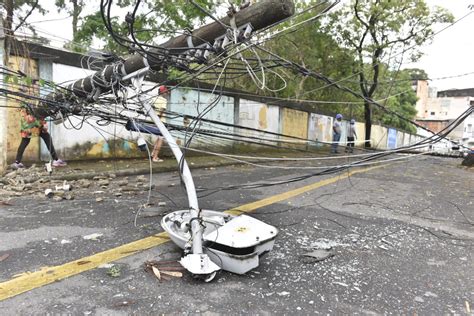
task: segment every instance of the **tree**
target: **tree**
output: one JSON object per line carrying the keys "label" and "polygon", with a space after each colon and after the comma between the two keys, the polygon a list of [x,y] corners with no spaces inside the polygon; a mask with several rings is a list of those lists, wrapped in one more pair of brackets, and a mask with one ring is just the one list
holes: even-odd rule
{"label": "tree", "polygon": [[[18,29],[25,25],[27,18],[36,10],[43,14],[47,13],[46,12],[39,3],[39,0],[5,0],[4,5],[5,11],[2,10],[2,24],[5,35],[4,46],[4,65],[8,65],[8,61],[10,52],[11,43],[15,33]],[[29,27],[34,36],[36,34],[33,28]],[[14,18],[17,17],[19,21],[15,23]]]}
{"label": "tree", "polygon": [[386,75],[385,77],[390,79],[379,82],[379,87],[375,95],[375,99],[379,100],[386,108],[399,114],[407,120],[404,120],[396,116],[378,108],[374,109],[374,116],[377,121],[380,121],[381,124],[396,128],[412,133],[416,133],[416,128],[408,120],[412,120],[414,119],[417,112],[416,107],[417,98],[416,91],[412,88],[413,76],[415,75],[422,76],[425,72],[420,69],[406,69],[401,71],[397,70],[386,70]]}
{"label": "tree", "polygon": [[[264,43],[264,48],[278,55],[331,78],[340,79],[351,75],[355,60],[352,52],[338,44],[333,37],[322,29],[320,20],[317,19],[309,23],[303,24],[295,30]],[[339,102],[346,102],[358,101],[356,98],[338,89],[312,77],[280,66],[280,67],[265,70],[265,77],[267,90],[262,90],[246,75],[230,83],[235,88],[263,95],[292,99],[329,102],[334,101],[334,103],[312,103],[312,111],[330,114],[341,112],[349,116],[351,108]],[[282,23],[275,29],[282,30],[287,28],[291,25],[303,22],[315,16],[325,6],[321,5],[312,10],[310,8],[320,1],[297,2],[297,11],[309,10],[294,19],[294,21]],[[255,59],[255,53],[247,52],[243,55],[250,60]],[[268,57],[263,54],[261,58],[265,60]],[[349,86],[354,86],[354,82],[349,82]],[[258,54],[262,54],[259,50],[255,50]],[[261,72],[256,75],[262,76]],[[257,64],[255,69],[259,69]]]}
{"label": "tree", "polygon": [[[58,9],[58,12],[62,10],[66,10],[72,17],[73,42],[76,38],[78,29],[78,24],[79,18],[83,8],[85,1],[83,0],[56,0],[55,3]],[[69,3],[72,7],[71,7],[67,4]]]}
{"label": "tree", "polygon": [[[401,56],[405,54],[414,62],[421,56],[418,48],[423,44],[429,41],[434,33],[432,26],[438,23],[447,23],[453,21],[453,16],[443,8],[435,7],[432,12],[424,0],[408,0],[402,1],[380,0],[350,0],[352,1],[331,15],[331,21],[328,25],[328,29],[338,41],[355,53],[357,60],[355,71],[358,77],[360,91],[365,98],[373,99],[379,85],[382,61],[389,60],[394,56]],[[365,100],[364,105],[364,116],[366,127],[366,147],[370,147],[370,142],[372,119],[372,110],[371,103]]]}
{"label": "tree", "polygon": [[412,68],[410,69],[405,69],[408,73],[411,80],[426,80],[429,78],[428,75],[425,70],[417,68]]}
{"label": "tree", "polygon": [[[129,8],[129,13],[133,12],[136,4],[139,4],[136,14],[133,21],[134,30],[134,34],[138,40],[151,45],[160,44],[156,41],[161,41],[167,37],[173,36],[179,31],[187,29],[193,29],[197,23],[201,23],[208,17],[204,11],[193,5],[187,0],[164,1],[156,0],[147,1],[142,3],[135,0],[120,0],[120,1],[112,3],[110,21],[114,31],[121,37],[129,37],[129,28],[127,23],[124,18],[120,18],[112,13],[118,8]],[[75,35],[74,40],[84,47],[89,47],[95,39],[103,43],[103,49],[112,51],[117,54],[126,53],[127,49],[115,42],[104,25],[100,9],[96,12],[79,19],[81,22]],[[218,2],[210,0],[197,0],[196,3],[203,9],[214,15]],[[64,3],[65,0],[57,0],[57,3]]]}

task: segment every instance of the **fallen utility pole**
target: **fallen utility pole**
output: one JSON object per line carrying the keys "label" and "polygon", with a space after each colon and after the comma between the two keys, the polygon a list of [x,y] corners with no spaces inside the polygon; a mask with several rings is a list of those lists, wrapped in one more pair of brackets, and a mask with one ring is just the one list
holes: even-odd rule
{"label": "fallen utility pole", "polygon": [[[193,275],[206,281],[212,280],[220,269],[242,274],[258,266],[259,256],[271,250],[278,232],[277,228],[245,215],[237,216],[206,210],[202,210],[199,206],[196,191],[189,167],[179,147],[155,111],[152,105],[141,92],[144,79],[149,70],[160,70],[168,64],[178,67],[180,62],[197,62],[206,64],[213,53],[218,54],[224,53],[231,43],[237,44],[249,38],[252,32],[271,26],[293,15],[295,6],[291,0],[265,0],[234,13],[227,17],[191,32],[172,39],[160,46],[130,57],[123,61],[114,63],[88,77],[76,81],[68,87],[74,96],[93,102],[101,95],[108,92],[118,83],[133,85],[145,112],[152,120],[168,144],[180,166],[181,178],[185,186],[189,204],[188,209],[175,211],[163,218],[161,225],[175,243],[184,250],[184,255],[179,262]],[[59,93],[51,96],[59,102],[64,96]]]}
{"label": "fallen utility pole", "polygon": [[[122,62],[117,62],[109,65],[94,74],[74,82],[68,86],[75,96],[92,100],[96,97],[111,90],[112,84],[118,78],[122,78],[142,69],[148,68],[154,70],[161,70],[163,65],[167,63],[167,58],[174,57],[185,54],[188,59],[192,61],[197,59],[196,56],[189,56],[190,52],[195,53],[196,48],[200,47],[201,52],[221,49],[225,43],[224,38],[229,29],[238,29],[242,35],[248,35],[253,32],[275,24],[293,15],[294,13],[294,4],[292,0],[264,0],[241,10],[220,20],[204,26],[189,33],[189,35],[181,35],[171,39],[155,48],[150,49],[146,55],[136,54],[128,58]],[[163,58],[150,57],[163,54]]]}

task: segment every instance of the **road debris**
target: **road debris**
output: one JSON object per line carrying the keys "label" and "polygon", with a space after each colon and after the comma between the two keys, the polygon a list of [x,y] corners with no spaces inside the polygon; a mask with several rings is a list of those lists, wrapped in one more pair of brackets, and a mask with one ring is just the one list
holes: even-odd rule
{"label": "road debris", "polygon": [[107,274],[108,275],[112,277],[119,277],[121,274],[121,270],[119,266],[115,265],[114,265],[108,269]]}
{"label": "road debris", "polygon": [[425,301],[422,297],[418,296],[417,295],[414,299],[414,301],[420,303],[424,303]]}
{"label": "road debris", "polygon": [[103,269],[109,269],[115,265],[111,263],[105,263],[100,265],[96,268]]}
{"label": "road debris", "polygon": [[183,272],[185,269],[180,265],[178,261],[160,261],[153,260],[145,262],[145,271],[154,275],[159,281],[165,280],[169,280],[173,278],[179,278],[183,277]]}
{"label": "road debris", "polygon": [[67,182],[65,179],[62,185],[56,185],[55,188],[56,191],[68,191],[72,190],[72,189],[71,185],[67,184]]}
{"label": "road debris", "polygon": [[7,253],[0,256],[0,262],[4,261],[6,259],[11,255]]}
{"label": "road debris", "polygon": [[335,251],[332,249],[319,249],[303,254],[303,256],[307,258],[303,258],[303,262],[306,263],[313,263],[317,262],[322,261],[331,257],[335,256]]}
{"label": "road debris", "polygon": [[154,266],[151,267],[154,274],[158,279],[159,280],[161,281],[161,275],[159,269]]}
{"label": "road debris", "polygon": [[104,235],[101,233],[94,233],[89,235],[83,236],[83,239],[88,240],[98,240],[99,236],[100,237]]}
{"label": "road debris", "polygon": [[130,300],[126,300],[122,301],[113,305],[113,307],[125,307],[129,306],[133,304],[135,304],[135,302]]}

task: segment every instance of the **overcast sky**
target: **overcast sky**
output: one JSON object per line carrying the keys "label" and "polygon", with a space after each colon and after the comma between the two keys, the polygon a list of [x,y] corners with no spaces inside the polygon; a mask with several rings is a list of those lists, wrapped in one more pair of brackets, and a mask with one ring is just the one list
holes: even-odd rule
{"label": "overcast sky", "polygon": [[[459,75],[467,73],[474,72],[474,9],[469,11],[468,6],[474,4],[474,0],[426,0],[430,6],[438,5],[446,8],[454,14],[456,20],[473,11],[473,13],[449,28],[436,35],[431,44],[427,45],[423,48],[424,55],[419,62],[412,64],[405,64],[402,68],[411,68],[415,67],[424,69],[428,74],[430,78],[436,78]],[[46,16],[35,14],[27,21],[32,22],[54,19],[57,21],[33,23],[40,31],[47,32],[39,34],[49,38],[53,36],[59,37],[63,39],[70,39],[72,36],[71,18],[66,18],[66,14],[59,14],[55,9],[53,0],[42,0],[41,5],[45,6],[51,12]],[[474,88],[474,74],[470,74],[462,77],[431,81],[429,85],[435,87],[441,90],[455,88],[459,89],[466,88]],[[99,1],[94,1],[88,0],[88,7],[93,6],[98,7]],[[53,42],[53,46],[61,46],[60,42]],[[438,30],[443,27],[437,27]]]}

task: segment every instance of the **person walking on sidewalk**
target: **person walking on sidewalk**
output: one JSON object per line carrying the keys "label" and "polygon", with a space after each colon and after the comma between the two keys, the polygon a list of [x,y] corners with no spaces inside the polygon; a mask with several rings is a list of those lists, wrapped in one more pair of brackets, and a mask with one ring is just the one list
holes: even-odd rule
{"label": "person walking on sidewalk", "polygon": [[351,119],[350,124],[347,131],[347,143],[346,152],[354,153],[353,152],[354,148],[354,144],[355,140],[357,137],[355,129],[355,120],[353,119]]}
{"label": "person walking on sidewalk", "polygon": [[46,145],[50,153],[53,160],[52,166],[57,167],[62,167],[68,165],[64,160],[59,159],[55,150],[52,139],[47,129],[46,122],[44,119],[39,119],[32,115],[28,113],[27,109],[22,108],[20,111],[21,116],[20,119],[20,129],[21,141],[17,151],[16,159],[12,166],[15,169],[19,169],[25,167],[23,163],[21,162],[23,157],[24,152],[31,140],[31,137],[38,136],[42,138]]}
{"label": "person walking on sidewalk", "polygon": [[[158,113],[158,116],[161,118],[163,114],[167,107],[167,103],[169,99],[169,91],[166,86],[163,85],[158,87],[158,97],[154,104],[155,109]],[[155,162],[163,162],[163,160],[159,158],[159,155],[164,139],[162,136],[157,136],[152,153],[152,161]]]}
{"label": "person walking on sidewalk", "polygon": [[338,145],[341,137],[342,127],[342,114],[337,114],[334,121],[333,128],[333,139],[332,144],[331,153],[338,153],[337,148],[338,150]]}

